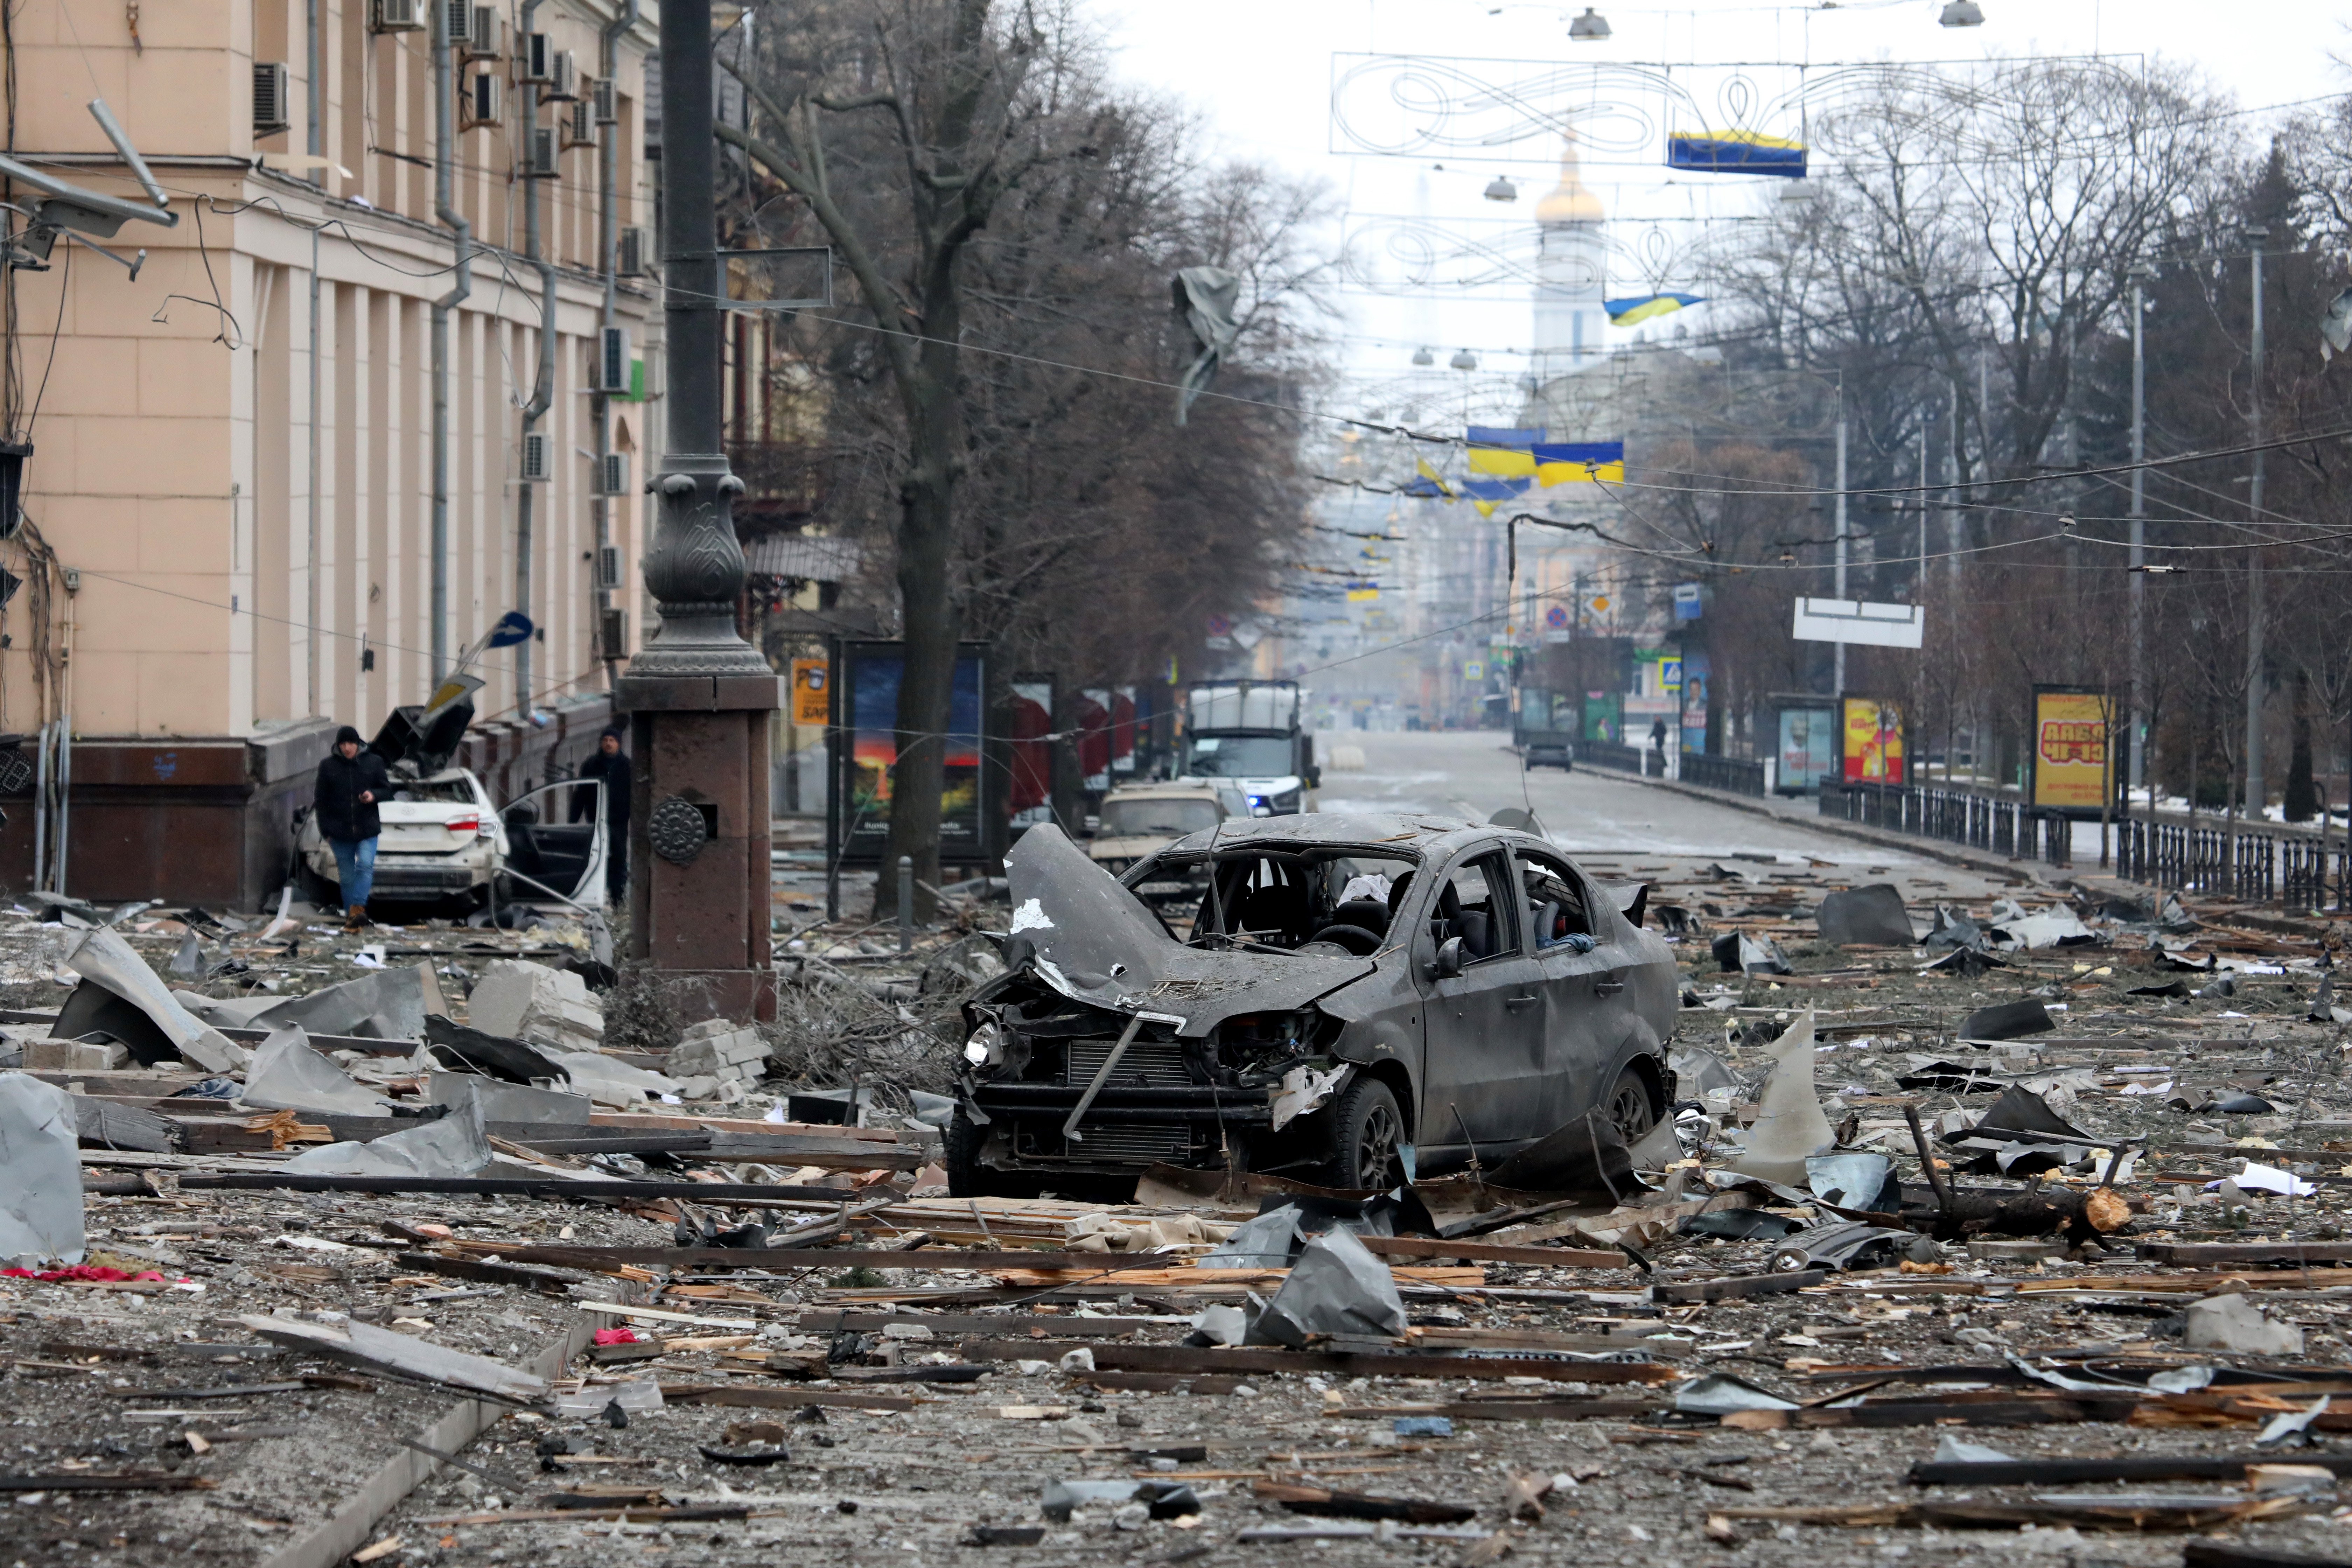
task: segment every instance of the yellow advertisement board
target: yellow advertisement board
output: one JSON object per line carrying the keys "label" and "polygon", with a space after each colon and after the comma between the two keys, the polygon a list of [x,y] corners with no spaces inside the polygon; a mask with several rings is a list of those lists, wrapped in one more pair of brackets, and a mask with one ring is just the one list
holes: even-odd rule
{"label": "yellow advertisement board", "polygon": [[2099,692],[2035,691],[2035,723],[2032,803],[2039,808],[2072,808],[2097,811],[2113,785],[2110,740],[2112,700]]}
{"label": "yellow advertisement board", "polygon": [[1903,724],[1898,705],[1873,699],[1849,698],[1843,700],[1843,778],[1845,783],[1906,783]]}
{"label": "yellow advertisement board", "polygon": [[820,659],[794,659],[791,666],[793,723],[823,727],[829,722],[829,673],[827,661]]}

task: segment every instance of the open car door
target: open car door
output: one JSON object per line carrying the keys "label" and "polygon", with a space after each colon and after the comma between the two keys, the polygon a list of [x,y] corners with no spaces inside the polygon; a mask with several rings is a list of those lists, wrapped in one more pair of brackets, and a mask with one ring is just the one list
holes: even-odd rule
{"label": "open car door", "polygon": [[506,896],[525,903],[553,896],[580,906],[602,909],[606,901],[605,866],[609,850],[604,798],[604,780],[562,780],[524,794],[502,808],[500,815],[508,841]]}

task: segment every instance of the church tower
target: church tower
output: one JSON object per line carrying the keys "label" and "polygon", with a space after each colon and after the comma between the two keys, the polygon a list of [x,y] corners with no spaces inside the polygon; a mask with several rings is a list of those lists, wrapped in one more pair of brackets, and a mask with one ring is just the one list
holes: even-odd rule
{"label": "church tower", "polygon": [[1599,361],[1606,353],[1604,294],[1607,278],[1605,210],[1600,198],[1581,182],[1578,151],[1572,132],[1564,144],[1559,184],[1537,205],[1539,241],[1535,321],[1536,376],[1538,384],[1577,372]]}

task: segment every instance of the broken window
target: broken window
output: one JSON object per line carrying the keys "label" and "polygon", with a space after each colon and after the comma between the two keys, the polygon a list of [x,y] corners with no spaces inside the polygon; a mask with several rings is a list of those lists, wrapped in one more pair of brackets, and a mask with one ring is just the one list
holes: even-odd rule
{"label": "broken window", "polygon": [[461,774],[451,774],[427,780],[404,782],[394,792],[393,800],[408,803],[455,803],[469,805],[478,804],[470,781]]}
{"label": "broken window", "polygon": [[1580,878],[1567,864],[1542,854],[1522,850],[1523,881],[1529,921],[1538,948],[1553,946],[1572,935],[1595,935]]}
{"label": "broken window", "polygon": [[1296,950],[1310,942],[1329,942],[1356,956],[1369,955],[1386,944],[1393,912],[1401,907],[1412,866],[1410,858],[1312,848],[1219,853],[1211,898],[1203,900],[1193,939],[1231,936],[1257,945]]}
{"label": "broken window", "polygon": [[1150,797],[1107,800],[1100,809],[1100,834],[1108,837],[1181,837],[1217,826],[1223,816],[1215,802],[1199,797]]}
{"label": "broken window", "polygon": [[1446,876],[1431,911],[1430,926],[1433,942],[1441,945],[1449,939],[1460,937],[1465,964],[1517,952],[1517,899],[1505,854],[1499,849],[1457,865]]}

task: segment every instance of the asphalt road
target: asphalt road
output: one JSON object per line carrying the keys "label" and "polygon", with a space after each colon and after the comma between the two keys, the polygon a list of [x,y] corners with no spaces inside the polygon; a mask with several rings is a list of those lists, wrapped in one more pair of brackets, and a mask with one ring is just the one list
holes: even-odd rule
{"label": "asphalt road", "polygon": [[1549,836],[1597,875],[1657,870],[1674,877],[1710,861],[1816,868],[1842,880],[1895,882],[1909,900],[1992,896],[2011,886],[1943,862],[1833,835],[1805,825],[1697,799],[1612,770],[1542,768],[1524,773],[1505,735],[1494,732],[1341,732],[1320,736],[1326,759],[1335,747],[1358,746],[1365,754],[1362,771],[1337,769],[1326,760],[1318,805],[1323,811],[1420,811],[1486,819],[1506,806],[1532,809]]}

